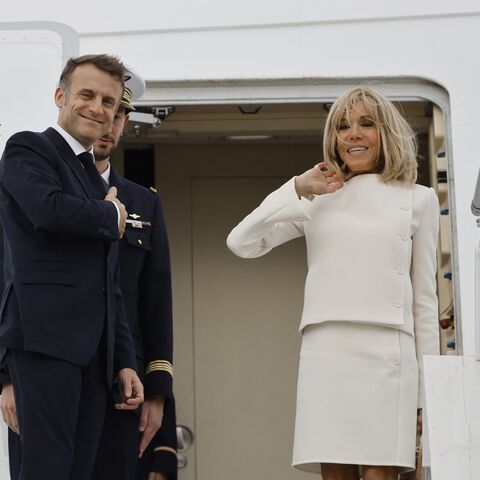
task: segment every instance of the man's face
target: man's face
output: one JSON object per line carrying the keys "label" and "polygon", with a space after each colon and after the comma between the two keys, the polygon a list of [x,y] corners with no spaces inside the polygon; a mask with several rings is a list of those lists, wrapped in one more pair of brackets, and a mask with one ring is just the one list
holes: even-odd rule
{"label": "man's face", "polygon": [[118,144],[124,127],[128,120],[128,116],[126,114],[124,109],[121,107],[115,115],[110,129],[107,133],[94,143],[94,155],[97,162],[109,158],[112,152]]}
{"label": "man's face", "polygon": [[91,64],[77,66],[70,77],[69,84],[66,90],[58,86],[55,95],[55,103],[60,110],[58,120],[59,125],[75,138],[87,149],[98,139],[109,132],[122,94],[122,88],[120,82],[110,75]]}

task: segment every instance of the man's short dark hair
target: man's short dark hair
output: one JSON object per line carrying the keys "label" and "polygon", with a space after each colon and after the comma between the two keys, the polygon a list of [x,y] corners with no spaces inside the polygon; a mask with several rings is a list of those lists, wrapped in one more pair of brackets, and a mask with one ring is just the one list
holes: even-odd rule
{"label": "man's short dark hair", "polygon": [[70,58],[67,62],[60,76],[59,85],[62,89],[67,90],[69,86],[70,77],[76,68],[82,65],[90,64],[107,73],[117,80],[118,80],[122,87],[122,91],[124,88],[124,83],[125,67],[118,57],[106,54],[88,54],[90,55],[85,55],[75,58]]}

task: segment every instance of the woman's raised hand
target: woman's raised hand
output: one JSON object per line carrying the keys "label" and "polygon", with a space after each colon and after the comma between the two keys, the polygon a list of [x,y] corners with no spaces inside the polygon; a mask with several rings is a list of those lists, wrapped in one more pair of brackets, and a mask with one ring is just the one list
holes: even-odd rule
{"label": "woman's raised hand", "polygon": [[343,184],[333,169],[328,169],[326,162],[321,162],[295,178],[295,188],[298,196],[307,197],[313,195],[320,195],[334,192],[343,187]]}

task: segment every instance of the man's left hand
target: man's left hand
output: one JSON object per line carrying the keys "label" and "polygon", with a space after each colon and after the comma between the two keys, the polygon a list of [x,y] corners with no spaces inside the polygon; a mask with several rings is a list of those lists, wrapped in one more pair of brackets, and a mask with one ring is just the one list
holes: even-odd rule
{"label": "man's left hand", "polygon": [[[146,399],[143,405],[139,425],[139,430],[142,434],[139,449],[139,456],[140,458],[153,437],[161,426],[163,417],[163,413],[165,400],[165,396],[158,395],[151,398]],[[158,477],[151,477],[156,480]]]}
{"label": "man's left hand", "polygon": [[123,402],[114,405],[115,408],[121,410],[135,410],[144,400],[143,386],[134,369],[125,368],[120,370],[117,376],[120,392],[123,398]]}
{"label": "man's left hand", "polygon": [[148,475],[148,480],[167,480],[167,478],[164,474],[157,472],[150,472],[149,477]]}

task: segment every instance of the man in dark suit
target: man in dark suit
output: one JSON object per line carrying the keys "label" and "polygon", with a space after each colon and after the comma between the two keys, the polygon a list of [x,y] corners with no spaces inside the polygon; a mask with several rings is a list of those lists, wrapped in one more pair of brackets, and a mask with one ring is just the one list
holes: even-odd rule
{"label": "man in dark suit", "polygon": [[[59,109],[58,124],[42,133],[21,132],[9,138],[0,165],[0,216],[4,234],[5,288],[0,309],[0,346],[4,351],[3,365],[7,377],[3,378],[2,413],[10,428],[20,433],[21,448],[20,465],[11,460],[19,479],[90,480],[104,416],[108,389],[115,373],[123,397],[120,408],[136,408],[143,400],[143,388],[135,372],[136,364],[131,335],[125,316],[118,277],[118,240],[123,234],[127,212],[112,187],[107,194],[95,169],[91,152],[93,143],[108,132],[122,96],[124,67],[116,58],[106,55],[89,55],[67,61],[55,94],[55,102]],[[4,400],[12,397],[12,384],[17,412],[3,408]]]}
{"label": "man in dark suit", "polygon": [[[174,480],[177,474],[175,405],[172,393],[172,310],[170,266],[168,240],[160,200],[154,189],[147,189],[118,175],[109,162],[111,153],[118,143],[125,124],[128,120],[128,114],[133,108],[131,97],[138,98],[144,93],[144,81],[132,72],[127,82],[123,98],[109,133],[94,144],[96,165],[106,183],[117,188],[119,198],[125,205],[129,213],[124,237],[120,243],[120,266],[122,290],[131,331],[134,339],[139,371],[145,386],[145,399],[139,419],[135,412],[118,411],[108,405],[93,480]],[[143,457],[138,460],[139,452]]]}

